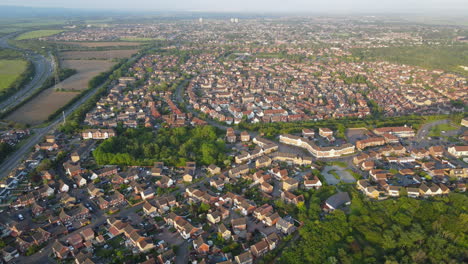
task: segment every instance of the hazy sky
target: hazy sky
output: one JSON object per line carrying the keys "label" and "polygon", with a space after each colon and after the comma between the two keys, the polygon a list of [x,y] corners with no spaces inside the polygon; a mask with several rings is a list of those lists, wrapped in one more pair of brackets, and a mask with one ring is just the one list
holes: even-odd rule
{"label": "hazy sky", "polygon": [[156,11],[209,11],[232,12],[300,12],[380,12],[378,13],[387,12],[413,12],[422,13],[426,12],[437,13],[454,11],[468,13],[468,0],[0,0],[0,5],[14,5],[44,7],[85,8],[112,9],[118,9]]}

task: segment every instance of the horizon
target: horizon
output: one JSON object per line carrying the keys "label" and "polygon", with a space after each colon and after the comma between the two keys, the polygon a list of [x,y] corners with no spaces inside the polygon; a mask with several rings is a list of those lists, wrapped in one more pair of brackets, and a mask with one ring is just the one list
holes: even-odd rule
{"label": "horizon", "polygon": [[255,1],[239,0],[233,3],[225,1],[201,0],[194,3],[187,0],[179,0],[169,3],[155,3],[149,0],[138,0],[132,1],[130,5],[127,1],[113,1],[111,6],[108,0],[99,1],[99,3],[88,0],[84,0],[79,2],[69,1],[65,2],[54,0],[37,1],[25,0],[0,0],[0,6],[16,8],[29,8],[38,10],[55,9],[64,9],[78,11],[120,12],[127,13],[177,12],[192,13],[234,13],[257,14],[282,14],[295,15],[314,14],[337,15],[367,15],[371,14],[380,15],[418,15],[459,16],[468,13],[468,5],[462,0],[451,0],[447,1],[439,0],[433,0],[427,5],[427,1],[415,0],[406,1],[402,0],[390,1],[383,1],[377,5],[369,0],[348,1],[344,0],[332,0],[327,3],[304,2],[303,0],[294,0],[288,3],[282,3],[278,1],[257,0]]}

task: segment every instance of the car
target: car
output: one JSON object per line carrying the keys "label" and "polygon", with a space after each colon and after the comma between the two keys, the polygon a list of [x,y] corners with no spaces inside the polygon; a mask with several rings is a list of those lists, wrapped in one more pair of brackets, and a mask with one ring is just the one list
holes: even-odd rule
{"label": "car", "polygon": [[18,214],[18,218],[21,222],[22,221],[25,219],[23,215],[22,214]]}
{"label": "car", "polygon": [[89,203],[85,203],[85,207],[91,207]]}

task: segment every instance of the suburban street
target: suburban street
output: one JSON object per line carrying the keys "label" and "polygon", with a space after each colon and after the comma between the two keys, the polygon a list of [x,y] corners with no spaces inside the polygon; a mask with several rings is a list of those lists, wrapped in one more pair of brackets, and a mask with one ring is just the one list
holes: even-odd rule
{"label": "suburban street", "polygon": [[4,101],[0,102],[0,112],[4,112],[18,104],[24,100],[29,96],[35,91],[40,88],[45,81],[52,73],[54,67],[50,60],[43,56],[29,51],[22,50],[12,46],[8,42],[8,40],[17,36],[19,33],[13,33],[7,35],[0,38],[0,48],[12,49],[21,51],[26,54],[31,61],[34,65],[35,69],[35,74],[31,81],[21,89]]}

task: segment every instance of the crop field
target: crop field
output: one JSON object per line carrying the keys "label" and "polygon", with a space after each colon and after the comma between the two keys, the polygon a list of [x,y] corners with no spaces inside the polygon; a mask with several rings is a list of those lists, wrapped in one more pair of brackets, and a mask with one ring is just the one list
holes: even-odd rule
{"label": "crop field", "polygon": [[101,47],[117,47],[130,46],[130,47],[134,46],[138,46],[142,44],[143,43],[135,42],[126,42],[128,41],[122,42],[68,42],[63,41],[59,42],[55,42],[61,44],[74,45],[82,47],[94,48]]}
{"label": "crop field", "polygon": [[[8,116],[6,119],[20,123],[33,125],[37,125],[47,120],[49,116],[57,110],[65,105],[82,91],[87,89],[89,80],[100,73],[108,70],[113,66],[113,62],[105,60],[65,60],[61,62],[61,68],[69,68],[76,69],[77,73],[68,78],[59,84],[59,86],[47,89]],[[55,89],[60,87],[60,90]]]}
{"label": "crop field", "polygon": [[15,111],[5,119],[21,123],[33,125],[37,125],[45,121],[52,114],[58,109],[66,104],[77,95],[80,93],[76,92],[58,92],[51,88],[46,90],[41,93],[36,97]]}
{"label": "crop field", "polygon": [[67,91],[79,91],[87,89],[89,80],[100,73],[106,71],[110,69],[114,63],[109,61],[103,60],[65,60],[61,62],[62,68],[67,68],[76,69],[78,72],[60,83],[60,88]]}
{"label": "crop field", "polygon": [[27,65],[26,61],[22,60],[0,60],[0,92],[5,89],[9,87],[25,70]]}
{"label": "crop field", "polygon": [[139,51],[134,49],[133,49],[131,50],[117,50],[95,51],[70,51],[61,53],[61,58],[65,60],[69,60],[90,59],[114,59],[127,58],[131,57],[131,55]]}
{"label": "crop field", "polygon": [[24,33],[18,36],[16,39],[19,40],[33,39],[50,36],[53,35],[63,32],[65,30],[35,30],[37,31],[32,31]]}

